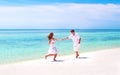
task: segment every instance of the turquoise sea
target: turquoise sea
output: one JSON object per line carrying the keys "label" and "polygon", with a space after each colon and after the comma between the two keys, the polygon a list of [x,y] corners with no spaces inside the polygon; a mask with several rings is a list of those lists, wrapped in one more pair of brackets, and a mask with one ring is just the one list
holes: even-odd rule
{"label": "turquoise sea", "polygon": [[[44,58],[44,55],[48,53],[47,52],[49,47],[47,36],[50,32],[54,32],[56,38],[62,38],[66,37],[70,35],[70,29],[0,29],[0,64],[12,63],[17,62],[29,60],[39,59]],[[82,39],[80,48],[80,52],[82,53],[86,52],[95,51],[103,49],[115,48],[120,47],[120,29],[76,29],[76,32],[80,35]],[[72,43],[73,44],[72,40],[66,40],[64,41],[57,41],[56,44],[58,50],[59,56],[74,54],[73,47]]]}

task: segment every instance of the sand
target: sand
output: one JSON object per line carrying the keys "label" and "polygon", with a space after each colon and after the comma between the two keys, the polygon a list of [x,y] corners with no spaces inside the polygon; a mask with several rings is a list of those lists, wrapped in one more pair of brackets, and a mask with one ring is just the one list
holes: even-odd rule
{"label": "sand", "polygon": [[79,59],[76,59],[75,60],[74,55],[58,57],[57,59],[59,60],[57,62],[53,62],[51,57],[50,56],[47,60],[43,59],[27,61],[17,63],[9,64],[0,65],[0,75],[120,75],[120,48],[117,48],[113,49],[109,49],[103,50],[92,52],[84,53],[80,54],[80,55]]}

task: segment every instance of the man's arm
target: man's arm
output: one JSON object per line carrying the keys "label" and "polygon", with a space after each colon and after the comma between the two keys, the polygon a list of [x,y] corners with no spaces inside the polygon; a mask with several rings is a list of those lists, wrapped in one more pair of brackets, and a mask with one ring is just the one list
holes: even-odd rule
{"label": "man's arm", "polygon": [[81,40],[81,36],[78,43],[80,44]]}

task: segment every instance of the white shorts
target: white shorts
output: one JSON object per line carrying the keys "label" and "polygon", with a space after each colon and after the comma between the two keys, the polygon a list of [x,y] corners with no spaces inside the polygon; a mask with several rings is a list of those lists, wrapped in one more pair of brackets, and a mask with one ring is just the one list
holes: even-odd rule
{"label": "white shorts", "polygon": [[80,47],[80,44],[74,46],[74,51],[79,51]]}

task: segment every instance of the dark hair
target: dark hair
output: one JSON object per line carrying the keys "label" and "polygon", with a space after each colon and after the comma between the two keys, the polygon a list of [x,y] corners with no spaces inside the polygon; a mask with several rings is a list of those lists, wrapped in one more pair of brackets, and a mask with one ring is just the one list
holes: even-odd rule
{"label": "dark hair", "polygon": [[71,30],[69,31],[71,32],[75,32],[75,30],[73,29]]}
{"label": "dark hair", "polygon": [[54,33],[52,31],[48,36],[48,40],[51,40],[53,37]]}

